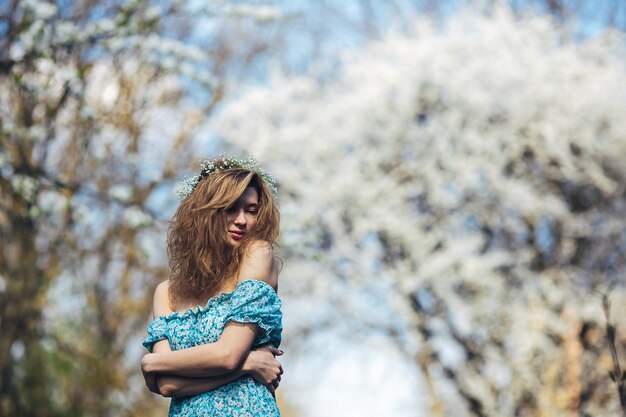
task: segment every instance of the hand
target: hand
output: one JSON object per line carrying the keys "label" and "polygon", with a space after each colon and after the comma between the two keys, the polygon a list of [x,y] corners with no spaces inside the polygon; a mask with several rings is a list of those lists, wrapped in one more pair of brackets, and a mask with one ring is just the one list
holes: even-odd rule
{"label": "hand", "polygon": [[243,365],[242,371],[250,375],[257,381],[265,385],[273,395],[280,382],[283,371],[282,366],[275,356],[279,356],[284,353],[280,350],[268,345],[255,350],[251,351],[248,356]]}

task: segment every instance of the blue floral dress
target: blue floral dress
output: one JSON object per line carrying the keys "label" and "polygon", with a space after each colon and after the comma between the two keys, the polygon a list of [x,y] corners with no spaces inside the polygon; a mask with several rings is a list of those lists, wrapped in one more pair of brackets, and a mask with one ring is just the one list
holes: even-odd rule
{"label": "blue floral dress", "polygon": [[[198,306],[196,310],[189,309],[185,312],[175,312],[157,318],[147,326],[148,336],[143,343],[150,352],[157,341],[168,339],[172,351],[214,342],[218,340],[226,324],[230,321],[245,323],[256,323],[261,330],[253,343],[253,348],[268,343],[276,347],[280,346],[282,323],[281,302],[273,288],[265,282],[251,279],[240,282],[231,293],[223,293],[208,300],[204,308]],[[214,417],[276,417],[280,416],[274,397],[266,387],[249,376],[244,376],[235,381],[211,391],[194,396],[172,399],[169,412],[169,417]]]}

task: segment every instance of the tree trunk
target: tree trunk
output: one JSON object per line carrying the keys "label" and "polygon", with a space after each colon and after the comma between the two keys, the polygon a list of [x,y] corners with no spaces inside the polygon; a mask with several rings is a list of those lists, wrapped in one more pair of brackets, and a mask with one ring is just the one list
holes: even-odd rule
{"label": "tree trunk", "polygon": [[48,279],[43,269],[38,264],[38,255],[36,245],[37,230],[34,222],[29,215],[30,203],[11,189],[11,185],[4,183],[1,188],[3,196],[0,202],[4,215],[0,224],[0,234],[3,240],[0,252],[0,275],[3,279],[4,289],[0,294],[0,415],[13,416],[51,416],[52,409],[45,377],[46,367],[40,341],[42,310],[48,286]]}

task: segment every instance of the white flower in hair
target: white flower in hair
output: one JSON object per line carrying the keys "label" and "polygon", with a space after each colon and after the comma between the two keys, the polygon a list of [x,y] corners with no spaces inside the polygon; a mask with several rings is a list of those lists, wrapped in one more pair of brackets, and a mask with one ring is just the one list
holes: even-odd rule
{"label": "white flower in hair", "polygon": [[261,168],[257,160],[252,155],[245,159],[241,159],[234,157],[228,157],[224,154],[220,154],[218,158],[211,160],[205,159],[201,160],[201,168],[200,173],[190,177],[185,177],[179,184],[177,188],[177,193],[182,201],[191,194],[201,179],[208,177],[214,173],[237,168],[246,169],[256,173],[263,179],[270,189],[275,198],[277,194],[277,186],[275,177],[269,174],[268,172]]}

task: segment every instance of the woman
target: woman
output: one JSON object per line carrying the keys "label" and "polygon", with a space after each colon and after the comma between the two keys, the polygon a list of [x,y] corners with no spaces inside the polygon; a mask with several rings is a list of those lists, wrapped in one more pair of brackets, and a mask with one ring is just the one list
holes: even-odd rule
{"label": "woman", "polygon": [[279,264],[271,251],[279,235],[279,213],[273,198],[276,188],[274,179],[259,167],[254,159],[243,160],[221,157],[216,160],[203,162],[201,173],[186,182],[181,195],[182,201],[174,216],[168,232],[168,251],[171,274],[170,280],[158,285],[154,297],[154,320],[148,327],[149,337],[143,342],[150,352],[142,358],[142,371],[150,390],[172,398],[169,416],[279,416],[273,392],[280,381],[282,368],[273,355],[282,354],[277,348],[281,339],[282,323],[281,305],[277,293]]}

